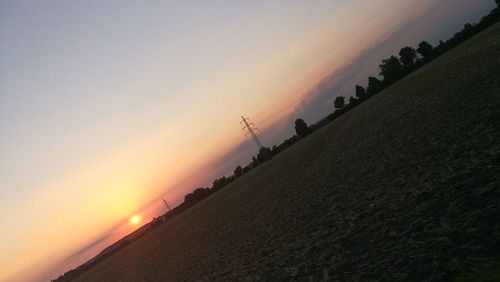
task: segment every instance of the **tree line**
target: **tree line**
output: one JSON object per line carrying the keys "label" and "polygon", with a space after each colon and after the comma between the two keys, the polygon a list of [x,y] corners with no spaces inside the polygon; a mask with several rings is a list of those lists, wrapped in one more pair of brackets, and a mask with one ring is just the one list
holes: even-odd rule
{"label": "tree line", "polygon": [[[333,103],[335,110],[330,114],[309,127],[302,118],[295,119],[295,135],[270,148],[266,147],[261,148],[256,156],[252,156],[252,161],[244,167],[240,165],[236,166],[232,175],[215,179],[210,187],[200,187],[185,195],[183,202],[173,209],[153,220],[144,227],[148,229],[156,228],[177,215],[223,188],[229,184],[292,145],[299,140],[309,135],[316,130],[324,126],[361,103],[407,75],[431,61],[483,30],[500,20],[500,0],[495,0],[497,7],[477,23],[467,24],[451,38],[445,41],[440,41],[437,46],[432,46],[428,41],[422,41],[416,47],[406,46],[400,49],[398,55],[392,55],[382,60],[379,66],[380,79],[369,75],[366,87],[355,85],[354,96],[349,97],[348,104],[344,96],[337,96]],[[89,269],[105,258],[102,257],[95,261],[90,261],[60,276],[52,281],[70,281]],[[115,252],[132,242],[127,241],[113,250]]]}
{"label": "tree line", "polygon": [[495,0],[497,7],[484,17],[477,23],[466,23],[463,28],[449,39],[445,41],[440,41],[436,46],[432,46],[428,41],[422,41],[416,47],[406,46],[400,49],[398,55],[392,55],[382,60],[379,66],[379,71],[380,79],[373,76],[368,77],[367,88],[356,84],[355,89],[354,96],[349,97],[349,101],[347,104],[345,96],[337,96],[334,101],[334,105],[335,111],[315,124],[308,126],[303,119],[299,118],[295,121],[295,130],[297,135],[303,137],[309,134],[313,131],[325,125],[356,106],[367,99],[426,64],[480,32],[500,20],[500,0]]}
{"label": "tree line", "polygon": [[449,39],[445,41],[440,41],[438,45],[432,46],[429,42],[424,40],[415,47],[408,46],[402,47],[397,55],[392,55],[382,60],[379,66],[379,72],[380,78],[373,76],[368,76],[367,86],[355,85],[354,96],[349,97],[348,103],[344,96],[337,96],[333,102],[335,110],[330,114],[315,124],[308,126],[304,120],[300,118],[295,120],[295,135],[285,140],[281,143],[270,148],[266,147],[261,148],[256,156],[253,156],[250,163],[243,167],[239,165],[234,169],[233,174],[228,177],[224,176],[214,180],[211,187],[197,188],[192,192],[186,195],[183,203],[170,212],[175,213],[176,209],[183,210],[197,203],[235,180],[273,157],[303,138],[340,116],[384,89],[399,80],[453,48],[486,28],[499,21],[500,17],[500,0],[495,0],[497,7],[484,17],[477,23],[467,23],[460,31],[456,33]]}

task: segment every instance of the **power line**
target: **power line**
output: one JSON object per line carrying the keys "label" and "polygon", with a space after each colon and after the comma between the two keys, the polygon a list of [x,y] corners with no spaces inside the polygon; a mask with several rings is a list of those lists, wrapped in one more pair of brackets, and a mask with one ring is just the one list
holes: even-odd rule
{"label": "power line", "polygon": [[272,114],[264,115],[266,116],[263,115],[264,111],[260,116],[264,116],[263,118],[259,118],[258,121],[260,124],[265,122],[287,110],[290,108],[295,107],[297,108],[302,104],[306,102],[306,99],[300,98],[302,99],[297,99],[285,104],[284,106],[278,107]]}
{"label": "power line", "polygon": [[[253,116],[256,118],[263,116],[266,118],[262,119],[259,119],[260,123],[268,120],[289,108],[293,106],[297,107],[300,103],[304,101],[303,93],[299,93],[294,95],[288,96],[275,103],[275,105],[279,105],[284,103],[286,101],[299,96],[298,99],[293,99],[290,103],[286,103],[285,107],[279,107],[280,110],[270,115],[266,115],[266,110]],[[335,46],[327,57],[332,56],[334,52],[358,33],[383,12],[394,0],[388,0],[386,3],[364,22],[360,25],[352,32],[348,35],[336,46]]]}

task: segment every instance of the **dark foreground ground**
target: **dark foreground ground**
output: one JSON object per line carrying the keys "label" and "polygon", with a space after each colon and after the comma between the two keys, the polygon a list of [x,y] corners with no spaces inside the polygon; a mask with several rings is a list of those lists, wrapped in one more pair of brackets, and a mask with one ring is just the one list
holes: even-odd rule
{"label": "dark foreground ground", "polygon": [[104,261],[80,277],[78,281],[217,281],[291,280],[384,281],[446,281],[455,279],[456,275],[472,275],[500,264],[500,25],[497,24],[382,92],[266,163]]}

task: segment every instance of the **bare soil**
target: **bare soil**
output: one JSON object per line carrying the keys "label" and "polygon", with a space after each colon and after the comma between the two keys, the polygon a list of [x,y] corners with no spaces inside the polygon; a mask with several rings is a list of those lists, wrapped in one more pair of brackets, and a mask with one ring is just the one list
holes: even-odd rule
{"label": "bare soil", "polygon": [[463,273],[473,274],[500,261],[500,24],[497,24],[390,87],[301,141],[174,219],[161,226],[107,259],[79,277],[78,281],[285,281],[291,280],[310,281],[448,281]]}

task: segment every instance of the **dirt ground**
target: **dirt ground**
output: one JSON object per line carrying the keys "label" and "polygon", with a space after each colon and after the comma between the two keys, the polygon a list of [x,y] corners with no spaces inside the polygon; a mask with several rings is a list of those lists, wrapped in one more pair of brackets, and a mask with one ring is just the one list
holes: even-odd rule
{"label": "dirt ground", "polygon": [[447,281],[462,273],[472,273],[500,262],[500,35],[499,23],[387,89],[244,176],[176,218],[156,229],[79,277],[77,281],[298,281]]}

